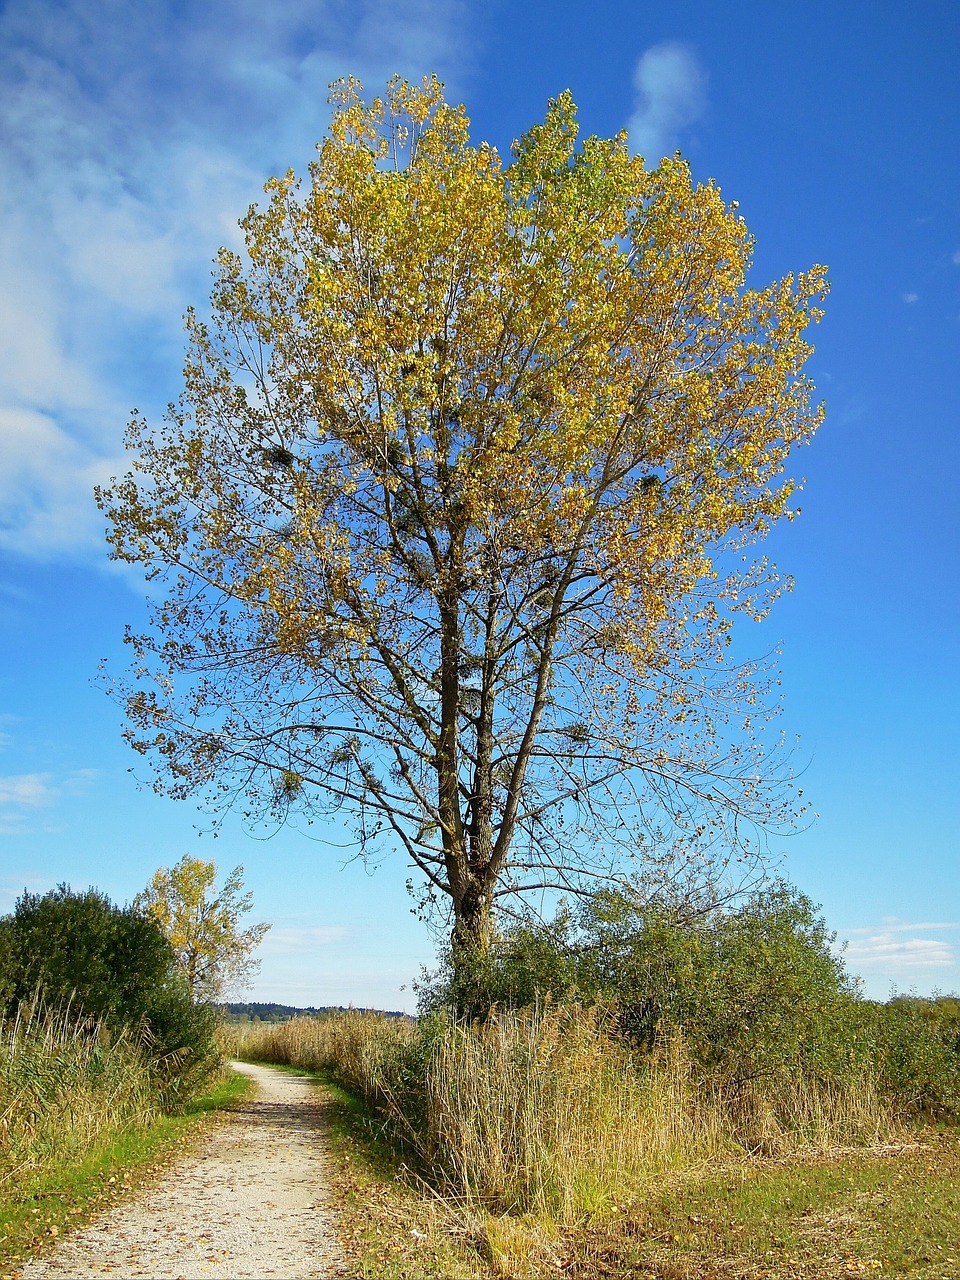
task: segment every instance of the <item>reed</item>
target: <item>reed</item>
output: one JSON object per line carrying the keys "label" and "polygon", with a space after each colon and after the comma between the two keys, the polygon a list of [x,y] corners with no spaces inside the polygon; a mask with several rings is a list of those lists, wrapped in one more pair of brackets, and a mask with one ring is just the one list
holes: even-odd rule
{"label": "reed", "polygon": [[161,1099],[141,1048],[128,1033],[111,1034],[99,1023],[73,1017],[69,1006],[53,1012],[34,1004],[0,1026],[0,1183],[57,1168],[132,1127],[147,1124],[159,1114]]}
{"label": "reed", "polygon": [[602,1216],[651,1187],[668,1172],[710,1167],[752,1154],[780,1155],[876,1142],[898,1130],[896,1118],[869,1075],[827,1081],[795,1075],[733,1080],[693,1063],[679,1034],[649,1053],[639,1053],[615,1034],[615,1011],[608,1008],[549,1004],[524,1010],[495,1010],[483,1023],[465,1024],[440,1016],[413,1022],[351,1013],[235,1031],[234,1053],[329,1073],[367,1101],[431,1180],[459,1202],[497,1215],[526,1213],[567,1225]]}
{"label": "reed", "polygon": [[603,1010],[562,1007],[497,1013],[475,1027],[451,1026],[438,1043],[425,1078],[427,1126],[424,1146],[430,1165],[458,1195],[496,1214],[530,1212],[567,1224],[610,1212],[626,1195],[661,1175],[665,1168],[717,1155],[725,1139],[714,1112],[703,1108],[690,1080],[689,1067],[679,1044],[647,1061],[639,1061],[628,1048],[605,1032]]}

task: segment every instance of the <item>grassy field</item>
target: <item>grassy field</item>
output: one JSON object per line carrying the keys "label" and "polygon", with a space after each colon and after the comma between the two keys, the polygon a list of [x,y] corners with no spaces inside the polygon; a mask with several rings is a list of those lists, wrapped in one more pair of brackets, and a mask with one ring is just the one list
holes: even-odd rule
{"label": "grassy field", "polygon": [[[400,1280],[427,1277],[633,1276],[650,1280],[770,1280],[797,1277],[822,1280],[858,1275],[944,1280],[960,1277],[960,1144],[955,1130],[904,1124],[874,1098],[787,1098],[777,1112],[769,1098],[723,1110],[722,1099],[698,1100],[683,1062],[647,1063],[642,1080],[617,1053],[600,1062],[605,1044],[580,1020],[579,1038],[517,1022],[528,1038],[526,1048],[500,1028],[493,1045],[459,1032],[414,1071],[403,1059],[412,1028],[350,1015],[318,1023],[286,1024],[249,1034],[243,1056],[280,1060],[316,1072],[328,1091],[342,1232],[355,1275]],[[785,1108],[801,1106],[792,1130]]]}
{"label": "grassy field", "polygon": [[[481,1025],[428,1019],[421,1023],[352,1013],[232,1031],[222,1046],[233,1054],[313,1073],[324,1092],[334,1171],[331,1184],[352,1275],[393,1280],[485,1280],[555,1275],[590,1280],[614,1276],[655,1280],[834,1280],[845,1275],[960,1280],[960,1138],[955,1127],[925,1125],[898,1114],[866,1076],[839,1090],[805,1079],[726,1088],[697,1071],[679,1039],[656,1053],[635,1054],[613,1033],[607,1010],[572,1006],[498,1013]],[[196,1136],[208,1117],[244,1094],[249,1081],[229,1072],[179,1115],[163,1114],[133,1043],[53,1018],[8,1028],[0,1068],[0,1275],[16,1275],[20,1262],[54,1244],[60,1235],[145,1185]]]}
{"label": "grassy field", "polygon": [[565,1274],[587,1277],[611,1273],[678,1280],[682,1277],[808,1277],[812,1280],[858,1275],[949,1280],[960,1275],[960,1145],[955,1134],[929,1130],[916,1134],[914,1143],[891,1149],[827,1152],[784,1162],[753,1162],[676,1178],[644,1201],[625,1206],[622,1213],[605,1224],[571,1234],[563,1260]]}

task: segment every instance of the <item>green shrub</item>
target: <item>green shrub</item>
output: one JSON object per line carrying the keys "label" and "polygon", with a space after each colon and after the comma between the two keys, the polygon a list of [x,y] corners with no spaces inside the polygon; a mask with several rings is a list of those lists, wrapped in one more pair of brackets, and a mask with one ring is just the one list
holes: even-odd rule
{"label": "green shrub", "polygon": [[649,904],[620,891],[602,890],[583,902],[576,917],[564,909],[550,925],[521,924],[503,933],[484,957],[445,956],[440,971],[421,988],[421,1008],[449,1007],[469,1016],[483,1017],[493,1005],[522,1008],[548,997],[617,1001],[622,1031],[639,1047],[650,1048],[663,1037],[681,1032],[689,1050],[703,1066],[719,1068],[732,1080],[817,1063],[822,1069],[844,1057],[844,1027],[855,988],[831,945],[833,938],[810,899],[780,880],[729,908],[713,908],[691,918],[679,910]]}
{"label": "green shrub", "polygon": [[718,1070],[732,1086],[757,1077],[802,1071],[828,1077],[845,1076],[862,1063],[862,1038],[846,1035],[855,988],[831,946],[833,938],[811,900],[781,880],[751,895],[733,909],[714,909],[688,921],[676,913],[635,905],[624,894],[602,893],[586,904],[581,920],[583,939],[582,986],[618,998],[627,1030],[633,1039],[648,1046],[665,1034],[680,1031],[696,1061]]}
{"label": "green shrub", "polygon": [[213,1044],[214,1011],[192,1003],[187,986],[177,972],[175,954],[159,926],[130,907],[120,909],[95,888],[79,894],[63,884],[44,895],[22,894],[12,914],[0,921],[0,951],[5,967],[0,987],[8,1017],[19,1008],[27,1010],[39,999],[49,1008],[69,1009],[74,1022],[89,1020],[117,1034],[127,1032],[142,1040],[162,1086],[167,1104],[176,1105],[218,1061]]}
{"label": "green shrub", "polygon": [[960,1114],[960,1021],[950,1001],[920,999],[912,997],[897,997],[882,1005],[874,1005],[866,1015],[873,1035],[876,1058],[885,1087],[915,1110],[937,1117]]}
{"label": "green shrub", "polygon": [[453,1010],[459,1017],[483,1019],[493,1007],[526,1008],[549,997],[558,999],[576,992],[582,980],[582,964],[572,940],[572,915],[563,908],[552,923],[518,923],[496,938],[488,953],[471,953],[460,949],[455,958],[451,946],[440,952],[440,966],[434,973],[425,975],[417,986],[420,1011],[425,1014]]}
{"label": "green shrub", "polygon": [[704,1083],[735,1097],[755,1096],[758,1082],[770,1098],[804,1080],[819,1092],[861,1081],[865,1092],[877,1087],[902,1111],[924,1111],[935,1115],[960,1114],[960,1002],[946,998],[936,1001],[896,1000],[885,1006],[864,1000],[833,946],[834,938],[812,901],[785,881],[776,881],[735,903],[690,914],[681,908],[652,904],[623,891],[603,890],[583,901],[576,916],[564,909],[550,925],[527,923],[506,930],[483,957],[446,954],[439,971],[421,986],[421,1007],[426,1011],[447,1007],[463,1018],[483,1019],[493,1007],[523,1008],[548,999],[616,1003],[621,1034],[643,1053],[663,1048],[679,1038]]}

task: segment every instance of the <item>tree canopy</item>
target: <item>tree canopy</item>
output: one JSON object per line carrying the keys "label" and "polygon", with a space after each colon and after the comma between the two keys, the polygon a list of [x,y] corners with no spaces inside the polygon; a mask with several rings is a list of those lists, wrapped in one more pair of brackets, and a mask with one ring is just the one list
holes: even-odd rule
{"label": "tree canopy", "polygon": [[609,872],[620,849],[664,848],[673,836],[735,844],[748,824],[788,821],[790,796],[769,786],[751,716],[764,713],[761,672],[729,662],[729,626],[737,611],[759,617],[784,584],[752,547],[791,506],[787,459],[821,421],[803,367],[811,349],[804,334],[826,289],[822,267],[757,288],[747,286],[752,237],[713,183],[696,184],[679,156],[649,169],[621,137],[580,140],[572,98],[562,93],[504,163],[491,145],[471,145],[465,109],[448,104],[435,78],[414,87],[399,79],[369,104],[352,79],[334,86],[332,122],[303,183],[291,172],[267,184],[268,202],[244,218],[245,253],[221,250],[209,322],[190,314],[184,391],[160,426],[135,415],[128,432],[136,470],[101,493],[115,557],[141,565],[161,590],[148,630],[133,636],[134,678],[125,690],[132,746],[157,760],[157,784],[176,796],[205,792],[261,815],[293,806],[350,813],[363,848],[387,836],[407,853],[426,895],[448,903],[458,937],[483,942],[495,904],[541,885],[569,889]]}
{"label": "tree canopy", "polygon": [[159,926],[175,954],[177,966],[195,1001],[217,1001],[228,991],[245,987],[260,964],[252,955],[271,926],[263,923],[240,929],[241,918],[252,909],[252,892],[243,893],[243,866],[238,866],[227,876],[221,889],[216,891],[217,864],[185,855],[173,868],[158,868],[147,888],[135,897],[133,907]]}
{"label": "tree canopy", "polygon": [[214,1053],[211,1040],[213,1028],[209,1013],[195,1006],[178,970],[175,955],[161,928],[134,908],[115,906],[105,894],[92,888],[80,893],[64,883],[44,895],[23,892],[10,915],[0,918],[0,1010],[8,1015],[39,998],[50,1008],[70,1009],[76,1017],[98,1020],[114,1030],[127,1029],[145,1034],[153,1058],[166,1061],[170,1071],[186,1071],[187,1065],[202,1066]]}

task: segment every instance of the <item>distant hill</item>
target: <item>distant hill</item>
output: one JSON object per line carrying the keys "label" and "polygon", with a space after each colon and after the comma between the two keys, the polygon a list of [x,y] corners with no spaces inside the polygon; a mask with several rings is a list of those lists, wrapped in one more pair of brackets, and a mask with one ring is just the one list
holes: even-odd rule
{"label": "distant hill", "polygon": [[298,1007],[270,1002],[228,1002],[220,1006],[229,1021],[273,1022],[282,1022],[298,1016],[315,1017],[329,1014],[346,1012],[350,1010],[363,1013],[378,1013],[386,1017],[405,1018],[410,1016],[402,1011],[394,1011],[338,1006],[312,1007]]}

